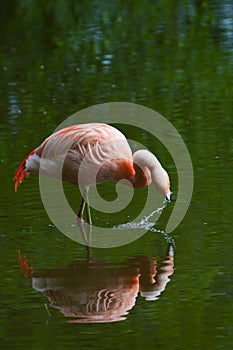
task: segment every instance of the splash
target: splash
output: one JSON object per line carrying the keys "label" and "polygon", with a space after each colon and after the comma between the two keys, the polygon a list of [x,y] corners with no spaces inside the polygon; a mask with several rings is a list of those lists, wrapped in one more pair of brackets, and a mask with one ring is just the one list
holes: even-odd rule
{"label": "splash", "polygon": [[[131,229],[144,229],[150,232],[152,232],[162,234],[167,243],[173,244],[172,245],[174,249],[175,247],[175,243],[173,237],[171,237],[168,233],[163,230],[155,228],[154,225],[156,224],[157,218],[155,221],[156,215],[160,216],[162,212],[167,205],[167,201],[165,199],[162,206],[158,208],[153,211],[149,215],[144,217],[141,221],[137,222],[133,222],[129,221],[128,223],[121,224],[113,227],[113,229],[118,229],[122,230]],[[153,217],[155,222],[148,221]]]}
{"label": "splash", "polygon": [[145,217],[140,221],[138,222],[134,222],[130,221],[126,223],[117,225],[118,226],[113,226],[113,229],[123,229],[121,230],[128,229],[144,229],[148,230],[152,232],[157,232],[162,233],[163,231],[155,229],[153,226],[156,224],[156,219],[154,223],[148,220],[152,218],[157,214],[158,216],[161,215],[162,212],[165,207],[166,207],[167,203],[168,202],[164,201],[162,206],[158,208],[151,213],[147,216],[143,216]]}

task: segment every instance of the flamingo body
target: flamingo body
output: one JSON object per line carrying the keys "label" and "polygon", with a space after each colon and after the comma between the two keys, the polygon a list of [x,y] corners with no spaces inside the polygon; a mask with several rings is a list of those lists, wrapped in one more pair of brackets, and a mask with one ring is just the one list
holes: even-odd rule
{"label": "flamingo body", "polygon": [[23,180],[25,175],[27,177],[32,173],[45,175],[78,185],[85,191],[86,195],[81,205],[79,216],[82,217],[84,208],[87,203],[87,192],[90,185],[111,181],[117,182],[121,180],[127,180],[134,188],[138,188],[148,186],[152,181],[159,192],[163,194],[169,202],[171,195],[169,178],[167,173],[153,154],[146,150],[139,150],[132,155],[131,149],[124,135],[117,129],[109,125],[102,123],[88,123],[69,126],[54,133],[44,140],[41,145],[28,154],[19,166],[14,176],[15,184],[15,191],[17,191],[18,186]]}

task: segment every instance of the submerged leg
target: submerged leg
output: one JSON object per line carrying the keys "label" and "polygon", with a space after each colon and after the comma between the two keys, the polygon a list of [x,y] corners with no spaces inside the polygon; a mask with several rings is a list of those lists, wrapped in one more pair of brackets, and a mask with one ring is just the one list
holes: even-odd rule
{"label": "submerged leg", "polygon": [[92,225],[86,225],[87,227],[87,232],[85,229],[85,223],[82,221],[78,220],[77,223],[82,235],[83,240],[87,250],[87,258],[89,262],[92,260],[92,252],[91,248],[92,236]]}

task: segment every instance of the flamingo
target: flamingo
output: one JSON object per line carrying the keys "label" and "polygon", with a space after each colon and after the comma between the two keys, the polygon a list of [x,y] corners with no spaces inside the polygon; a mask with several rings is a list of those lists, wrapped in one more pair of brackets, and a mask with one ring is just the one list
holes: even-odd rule
{"label": "flamingo", "polygon": [[[17,191],[18,186],[23,180],[25,176],[28,177],[31,173],[44,175],[62,180],[79,186],[83,194],[82,199],[78,213],[78,218],[83,220],[84,209],[86,211],[87,223],[92,224],[88,195],[88,190],[91,185],[112,181],[117,182],[121,180],[123,183],[132,185],[135,188],[140,188],[154,184],[160,194],[165,196],[166,201],[170,202],[172,193],[170,190],[170,184],[169,177],[166,171],[162,166],[156,156],[147,150],[138,150],[132,156],[132,151],[124,135],[117,129],[107,124],[101,123],[88,123],[74,125],[58,130],[43,141],[41,145],[29,153],[21,163],[16,171],[14,178],[15,182],[15,191]],[[59,169],[62,169],[61,175],[59,175]]]}

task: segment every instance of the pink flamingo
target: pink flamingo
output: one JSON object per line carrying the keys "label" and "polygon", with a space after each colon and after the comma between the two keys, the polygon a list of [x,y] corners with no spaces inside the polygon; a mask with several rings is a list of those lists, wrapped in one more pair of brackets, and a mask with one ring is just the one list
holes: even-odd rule
{"label": "pink flamingo", "polygon": [[[138,150],[133,155],[130,147],[124,135],[117,129],[109,125],[102,123],[88,123],[69,126],[54,133],[44,140],[41,145],[28,154],[19,166],[14,176],[15,184],[15,191],[17,191],[18,186],[23,180],[25,175],[27,177],[32,173],[38,174],[39,172],[46,176],[58,178],[63,181],[69,182],[78,185],[83,190],[83,196],[78,214],[81,220],[86,206],[87,223],[92,224],[88,198],[88,190],[91,185],[111,181],[117,182],[121,180],[131,184],[135,188],[147,187],[152,181],[159,193],[164,195],[167,201],[171,201],[171,195],[169,177],[167,173],[163,168],[158,160],[152,153],[147,150]],[[62,176],[57,175],[62,167]]]}

